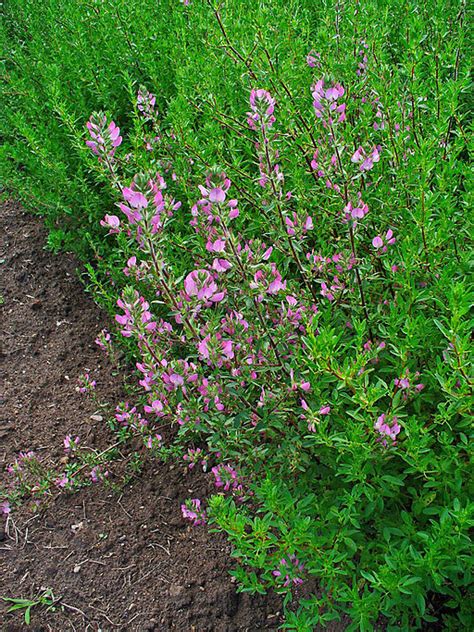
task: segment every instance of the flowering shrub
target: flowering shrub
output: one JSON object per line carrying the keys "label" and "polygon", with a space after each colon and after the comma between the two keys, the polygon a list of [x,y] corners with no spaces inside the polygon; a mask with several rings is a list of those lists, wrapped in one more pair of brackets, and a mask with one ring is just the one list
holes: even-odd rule
{"label": "flowering shrub", "polygon": [[[270,588],[285,594],[286,629],[308,630],[346,614],[352,622],[348,629],[418,629],[441,619],[451,629],[473,627],[468,603],[471,581],[470,530],[473,510],[469,492],[472,385],[469,360],[468,221],[463,211],[469,202],[465,95],[469,84],[462,50],[464,9],[450,7],[450,26],[434,2],[424,16],[417,6],[395,1],[385,13],[377,2],[315,7],[315,2],[251,3],[238,0],[223,7],[211,3],[175,3],[159,40],[165,48],[183,37],[186,43],[161,56],[175,61],[161,85],[153,72],[128,69],[142,84],[128,113],[114,83],[118,74],[100,69],[106,104],[117,117],[101,111],[92,115],[79,143],[77,129],[60,98],[51,97],[60,122],[76,139],[74,147],[89,178],[80,189],[98,201],[79,232],[89,234],[96,257],[87,267],[98,298],[114,312],[125,350],[136,360],[141,397],[118,405],[115,421],[139,434],[158,453],[178,454],[188,468],[200,464],[217,488],[210,499],[188,499],[180,510],[196,527],[207,521],[225,531],[233,544],[241,590],[263,592]],[[200,32],[214,45],[203,59]],[[166,443],[160,433],[165,424],[174,429]],[[145,49],[150,35],[144,32],[137,45]],[[103,332],[98,343],[106,349],[110,341]]]}
{"label": "flowering shrub", "polygon": [[[109,161],[99,157],[105,174],[116,189],[120,216],[106,216],[101,223],[111,234],[125,237],[133,254],[124,273],[141,270],[119,296],[116,319],[123,337],[136,341],[147,432],[166,421],[177,426],[177,443],[186,447],[190,467],[205,455],[192,444],[205,444],[217,488],[223,492],[210,500],[209,517],[230,535],[242,566],[236,573],[246,591],[272,585],[286,592],[312,577],[317,579],[323,595],[305,600],[297,620],[311,626],[346,611],[354,621],[365,627],[382,615],[406,625],[435,620],[432,596],[439,591],[461,607],[466,583],[469,515],[463,470],[469,422],[467,400],[473,387],[467,372],[467,304],[452,242],[444,240],[436,250],[424,244],[423,229],[414,231],[403,208],[387,213],[378,201],[380,180],[396,177],[397,161],[390,147],[390,134],[358,123],[364,90],[345,103],[346,88],[338,81],[317,78],[312,89],[315,143],[308,179],[314,177],[320,209],[308,214],[307,206],[286,184],[277,101],[267,89],[251,90],[247,123],[252,133],[258,174],[236,184],[220,169],[204,173],[189,212],[173,197],[173,189],[153,164],[130,179]],[[167,255],[177,213],[186,216],[194,232],[185,240],[191,269],[182,273]],[[138,92],[138,110],[157,136],[163,134],[153,114],[154,96]],[[92,138],[120,137],[118,127],[101,112],[90,117],[101,124],[91,132]],[[182,505],[183,516],[198,525],[207,520],[199,498]],[[264,234],[255,236],[246,218],[258,208],[265,218]],[[250,208],[242,215],[242,199],[251,199]],[[453,445],[460,446],[456,461],[452,455]],[[243,566],[259,570],[247,576]]]}

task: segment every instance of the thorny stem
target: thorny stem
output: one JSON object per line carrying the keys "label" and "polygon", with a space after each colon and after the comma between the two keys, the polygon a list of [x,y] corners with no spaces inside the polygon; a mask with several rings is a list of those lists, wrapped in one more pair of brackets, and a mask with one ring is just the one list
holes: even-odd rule
{"label": "thorny stem", "polygon": [[[362,281],[357,263],[357,254],[355,242],[353,226],[349,223],[349,233],[352,253],[354,260],[354,269],[362,306],[370,337],[373,339],[373,334],[371,329],[370,320],[365,297]],[[345,178],[340,155],[337,145],[332,124],[331,123],[330,127],[338,164],[343,178]],[[348,203],[347,185],[344,181],[344,193],[345,203]]]}
{"label": "thorny stem", "polygon": [[272,173],[272,165],[268,149],[268,142],[265,134],[262,129],[263,144],[265,149],[265,155],[269,172],[269,177],[277,208],[283,230],[287,233],[287,240],[294,260],[305,285],[313,297],[316,302],[318,298],[314,289],[307,279],[306,275],[293,244],[291,237],[286,230],[285,221],[279,198],[279,196]]}
{"label": "thorny stem", "polygon": [[[233,45],[229,38],[222,20],[218,9],[212,8],[213,12],[215,16],[223,36],[229,48],[237,59],[245,65],[252,79],[256,80],[257,77],[251,67],[250,59],[245,59]],[[210,0],[208,0],[208,4],[212,7]]]}
{"label": "thorny stem", "polygon": [[425,254],[427,268],[430,269],[430,265],[429,258],[428,249],[425,232],[425,192],[426,191],[422,190],[421,195],[421,205],[422,209],[421,226],[420,225],[421,230],[423,245],[424,250]]}
{"label": "thorny stem", "polygon": [[121,15],[117,7],[115,7],[115,13],[119,22],[120,22],[122,32],[130,52],[132,55],[132,60],[135,67],[140,74],[143,74],[138,61],[137,56],[134,51],[134,46],[129,37],[128,31],[124,23]]}
{"label": "thorny stem", "polygon": [[[176,311],[179,313],[180,309],[173,294],[171,290],[168,286],[165,279],[162,278],[162,271],[159,265],[154,247],[154,246],[151,240],[148,240],[149,248],[156,274],[157,274],[158,280]],[[195,338],[199,338],[197,332],[193,325],[187,317],[183,317],[183,321],[188,327],[190,331]]]}
{"label": "thorny stem", "polygon": [[451,341],[452,346],[456,357],[457,363],[457,367],[463,377],[466,381],[467,385],[468,385],[471,392],[472,394],[472,382],[471,380],[464,370],[461,363],[461,360],[459,352],[454,341]]}
{"label": "thorny stem", "polygon": [[[417,124],[415,110],[415,104],[413,92],[411,90],[410,95],[411,103],[412,107],[413,121],[413,132],[415,141],[418,147],[419,149],[420,147],[420,143],[418,138],[417,129],[416,131]],[[415,63],[412,67],[411,76],[411,80],[413,84],[414,79],[415,67]]]}
{"label": "thorny stem", "polygon": [[[286,370],[284,366],[276,343],[267,327],[260,309],[259,303],[254,296],[253,299],[253,303],[259,320],[264,330],[267,334],[271,345],[278,363],[279,363],[281,369],[286,373]],[[246,271],[235,247],[233,240],[233,235],[232,235],[222,217],[221,219],[221,223],[228,238],[231,249],[241,271],[242,278],[245,279],[246,275]]]}

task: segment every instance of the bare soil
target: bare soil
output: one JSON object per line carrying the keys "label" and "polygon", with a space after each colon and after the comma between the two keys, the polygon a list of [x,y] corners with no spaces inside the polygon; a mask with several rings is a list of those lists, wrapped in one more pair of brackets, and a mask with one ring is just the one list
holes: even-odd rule
{"label": "bare soil", "polygon": [[[4,531],[5,520],[0,518],[0,597],[29,598],[48,588],[53,590],[58,606],[54,612],[41,607],[33,608],[30,629],[36,631],[92,630],[229,632],[276,629],[281,622],[279,597],[239,595],[228,573],[233,564],[225,537],[210,532],[204,527],[192,527],[181,517],[180,504],[185,498],[206,495],[210,483],[204,474],[150,461],[134,481],[116,494],[101,483],[73,493],[60,493],[34,513],[28,504],[12,513],[8,531]],[[4,382],[0,404],[0,468],[6,478],[6,467],[23,450],[33,450],[49,462],[64,457],[63,440],[66,434],[81,435],[81,442],[101,451],[114,440],[103,421],[97,421],[97,404],[75,390],[78,376],[87,368],[97,383],[98,401],[113,403],[121,400],[123,383],[94,342],[97,333],[107,324],[107,319],[87,295],[76,273],[77,263],[71,255],[55,256],[43,249],[46,235],[40,218],[24,213],[18,204],[10,201],[0,204],[2,330],[2,359]],[[6,614],[7,605],[0,604],[1,630],[13,632],[26,629],[21,613]]]}

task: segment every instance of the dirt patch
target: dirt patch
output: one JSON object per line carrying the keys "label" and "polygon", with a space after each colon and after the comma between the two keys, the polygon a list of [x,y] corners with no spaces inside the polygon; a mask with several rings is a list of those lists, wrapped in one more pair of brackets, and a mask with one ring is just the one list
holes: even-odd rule
{"label": "dirt patch", "polygon": [[[32,611],[31,630],[122,630],[126,631],[167,630],[232,632],[276,629],[281,621],[279,598],[237,594],[228,572],[232,565],[229,546],[222,535],[210,534],[205,527],[191,528],[181,516],[179,507],[184,498],[205,495],[210,486],[205,476],[173,466],[150,462],[134,482],[117,495],[99,483],[73,494],[62,493],[36,515],[24,507],[12,516],[18,529],[17,540],[0,530],[0,596],[30,598],[47,587],[67,606],[52,613],[39,608]],[[0,410],[0,464],[3,470],[22,450],[32,450],[50,460],[63,457],[63,439],[67,433],[79,434],[83,443],[102,450],[112,439],[103,423],[90,418],[97,410],[93,402],[74,390],[77,378],[87,368],[97,383],[98,401],[115,403],[121,399],[122,382],[93,341],[98,331],[107,324],[104,316],[85,293],[76,273],[76,263],[70,255],[54,256],[44,250],[45,232],[40,219],[25,214],[15,202],[2,203],[0,215],[3,328],[2,363],[5,377]],[[6,607],[2,604],[3,631],[25,630],[21,614],[5,614]]]}

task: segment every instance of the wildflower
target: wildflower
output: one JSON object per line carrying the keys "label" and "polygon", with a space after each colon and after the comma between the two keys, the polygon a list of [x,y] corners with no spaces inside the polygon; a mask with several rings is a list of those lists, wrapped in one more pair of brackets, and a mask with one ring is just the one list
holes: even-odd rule
{"label": "wildflower", "polygon": [[98,466],[94,466],[91,471],[90,473],[90,477],[93,483],[95,483],[99,482],[101,478],[105,478],[109,476],[109,472],[108,471],[102,472],[100,471],[100,467]]}
{"label": "wildflower", "polygon": [[96,381],[90,378],[89,373],[85,373],[80,375],[78,379],[79,385],[77,388],[78,392],[84,393],[91,392],[95,389],[96,385]]}
{"label": "wildflower", "polygon": [[203,459],[204,454],[201,448],[193,449],[189,448],[186,454],[183,456],[183,460],[189,463],[187,468],[190,470],[194,468],[196,464],[200,461],[204,471],[206,471],[207,461],[204,457]]}
{"label": "wildflower", "polygon": [[151,405],[145,405],[143,410],[147,413],[155,413],[158,417],[164,416],[163,409],[163,404],[160,400],[156,399],[151,402]]}
{"label": "wildflower", "polygon": [[396,445],[396,438],[402,429],[398,423],[397,417],[393,417],[390,423],[386,423],[386,417],[385,413],[382,413],[374,424],[374,429],[378,432],[380,436],[378,439],[382,444],[385,448],[388,444],[387,437],[392,440],[392,445]]}
{"label": "wildflower", "polygon": [[273,114],[275,106],[275,101],[269,92],[263,89],[251,90],[250,99],[250,106],[252,111],[248,113],[248,123],[252,130],[257,130],[257,122],[263,130],[271,128],[276,119]]}
{"label": "wildflower", "polygon": [[107,350],[110,345],[111,341],[111,336],[107,329],[104,328],[99,334],[95,341],[96,344],[103,350]]}
{"label": "wildflower", "polygon": [[217,272],[225,272],[229,270],[232,266],[232,264],[228,261],[225,259],[217,258],[213,260],[212,268]]}
{"label": "wildflower", "polygon": [[[345,95],[345,90],[341,84],[334,82],[328,87],[325,83],[324,79],[320,79],[312,88],[313,104],[317,118],[322,120],[324,126],[330,125],[344,121],[346,117],[345,112],[346,108],[346,104],[337,102]],[[331,117],[338,115],[336,121]]]}
{"label": "wildflower", "polygon": [[7,515],[11,512],[11,507],[9,502],[7,501],[2,501],[4,502],[0,503],[0,513]]}
{"label": "wildflower", "polygon": [[80,440],[79,436],[77,436],[73,439],[71,435],[67,435],[64,440],[64,445],[66,454],[67,453],[69,453],[75,449],[75,447],[79,445]]}
{"label": "wildflower", "polygon": [[55,483],[58,487],[63,488],[69,483],[69,480],[66,474],[63,474],[63,475],[55,480]]}
{"label": "wildflower", "polygon": [[344,208],[345,218],[344,216],[344,221],[348,222],[351,218],[356,221],[365,217],[369,211],[368,206],[362,199],[359,192],[357,201],[353,204],[350,200]]}
{"label": "wildflower", "polygon": [[380,158],[380,151],[381,147],[379,145],[373,148],[371,153],[367,155],[365,151],[361,145],[357,150],[356,150],[351,158],[351,162],[356,163],[360,163],[360,171],[368,171],[372,169],[375,163],[379,162]]}
{"label": "wildflower", "polygon": [[229,465],[220,464],[220,465],[213,467],[211,470],[215,478],[215,483],[216,487],[222,487],[226,491],[236,488],[239,484],[237,471]]}
{"label": "wildflower", "polygon": [[273,247],[271,246],[263,253],[262,258],[265,261],[269,259],[273,251]]}
{"label": "wildflower", "polygon": [[287,558],[282,558],[279,563],[279,568],[273,571],[272,570],[272,575],[277,578],[281,578],[283,581],[283,586],[288,587],[292,582],[295,586],[303,584],[303,579],[299,576],[304,570],[304,564],[300,562],[295,555],[291,555]]}
{"label": "wildflower", "polygon": [[147,332],[151,332],[156,330],[158,326],[149,310],[150,304],[134,290],[127,288],[122,294],[122,298],[117,300],[117,304],[124,312],[124,314],[116,314],[115,319],[123,328],[120,333],[125,337],[131,337],[133,333],[137,333],[139,338],[142,339],[146,336]]}
{"label": "wildflower", "polygon": [[145,440],[145,444],[147,448],[151,449],[154,447],[158,448],[161,447],[162,443],[162,437],[160,434],[156,434],[153,436],[149,435]]}
{"label": "wildflower", "polygon": [[110,215],[106,214],[103,220],[100,221],[100,225],[109,228],[109,234],[120,233],[120,221],[118,217],[114,215]]}
{"label": "wildflower", "polygon": [[188,274],[184,281],[185,299],[189,301],[192,297],[196,297],[200,301],[208,302],[209,301],[216,303],[222,301],[225,296],[225,292],[219,292],[217,286],[209,272],[203,269],[197,269]]}
{"label": "wildflower", "polygon": [[181,509],[183,517],[188,520],[192,521],[194,527],[206,523],[206,513],[201,507],[201,499],[187,499],[184,504],[181,505]]}
{"label": "wildflower", "polygon": [[306,59],[307,65],[311,68],[318,67],[318,69],[321,65],[320,62],[321,54],[313,51],[310,51],[307,55]]}
{"label": "wildflower", "polygon": [[393,231],[390,229],[386,232],[385,237],[378,235],[372,239],[372,243],[373,247],[377,250],[378,254],[387,252],[387,246],[396,243],[396,239],[393,236]]}
{"label": "wildflower", "polygon": [[86,141],[86,145],[101,159],[112,159],[115,153],[116,148],[122,143],[122,138],[120,135],[120,128],[112,121],[107,126],[107,119],[105,114],[100,113],[93,113],[86,125],[92,140]]}
{"label": "wildflower", "polygon": [[156,97],[151,93],[144,87],[140,86],[137,96],[137,108],[143,115],[146,120],[153,120],[155,116],[155,111],[154,109],[156,101]]}

